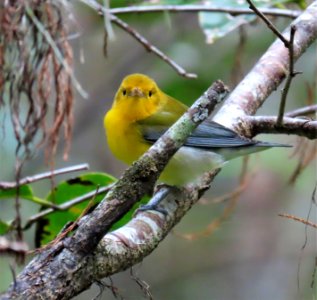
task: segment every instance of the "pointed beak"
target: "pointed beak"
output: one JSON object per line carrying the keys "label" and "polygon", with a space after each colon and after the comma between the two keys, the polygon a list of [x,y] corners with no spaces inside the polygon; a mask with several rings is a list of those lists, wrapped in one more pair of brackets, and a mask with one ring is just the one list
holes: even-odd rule
{"label": "pointed beak", "polygon": [[129,96],[134,97],[144,97],[145,95],[143,91],[141,91],[143,90],[137,87],[136,87],[132,89],[131,90],[129,94]]}

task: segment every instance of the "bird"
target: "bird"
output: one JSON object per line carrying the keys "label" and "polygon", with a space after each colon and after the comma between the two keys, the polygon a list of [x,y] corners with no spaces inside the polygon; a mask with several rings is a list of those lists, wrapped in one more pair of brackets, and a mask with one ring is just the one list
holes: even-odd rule
{"label": "bird", "polygon": [[[111,151],[116,158],[129,165],[135,161],[144,153],[186,112],[188,108],[185,104],[166,94],[160,89],[154,80],[146,75],[136,73],[125,77],[117,91],[111,109],[105,114],[104,123],[108,144]],[[171,159],[159,177],[159,182],[179,187],[192,182],[196,182],[203,173],[221,167],[228,161],[237,157],[246,155],[274,147],[289,147],[289,145],[252,140],[241,136],[234,131],[214,121],[207,119],[197,127]]]}

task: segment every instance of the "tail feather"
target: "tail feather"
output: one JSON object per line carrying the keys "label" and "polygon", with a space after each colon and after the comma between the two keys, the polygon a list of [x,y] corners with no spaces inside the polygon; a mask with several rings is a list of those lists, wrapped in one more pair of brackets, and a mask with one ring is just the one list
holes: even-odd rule
{"label": "tail feather", "polygon": [[215,151],[216,149],[212,150],[218,153],[222,155],[225,159],[225,161],[230,160],[234,158],[254,153],[263,151],[269,149],[273,147],[293,147],[290,145],[278,143],[275,143],[258,141],[254,141],[255,143],[247,146],[243,146],[234,148],[223,148],[216,151]]}

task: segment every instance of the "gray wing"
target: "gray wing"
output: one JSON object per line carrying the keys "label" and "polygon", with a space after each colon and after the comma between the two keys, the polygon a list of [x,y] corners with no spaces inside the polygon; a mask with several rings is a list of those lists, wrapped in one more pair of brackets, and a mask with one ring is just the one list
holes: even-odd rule
{"label": "gray wing", "polygon": [[[232,130],[225,127],[215,122],[207,120],[196,128],[196,130],[189,136],[184,144],[186,146],[201,148],[211,148],[236,147],[247,146],[257,144],[257,141],[250,140],[240,137],[237,133]],[[143,136],[148,142],[153,143],[164,134],[167,129],[159,126],[154,131],[152,126],[151,130],[149,130],[146,127],[143,132]]]}
{"label": "gray wing", "polygon": [[[242,137],[232,130],[227,128],[222,125],[212,121],[207,120],[197,127],[195,131],[189,136],[183,146],[187,146],[205,149],[222,148],[247,147],[245,146],[269,147],[292,147],[292,146],[283,144],[257,141],[244,138]],[[167,128],[163,126],[152,126],[150,127],[144,127],[143,134],[144,139],[151,143],[154,143],[166,132]]]}

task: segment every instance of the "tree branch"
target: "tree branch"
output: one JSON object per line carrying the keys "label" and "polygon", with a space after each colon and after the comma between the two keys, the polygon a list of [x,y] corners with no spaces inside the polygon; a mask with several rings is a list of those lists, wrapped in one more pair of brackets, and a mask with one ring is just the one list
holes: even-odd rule
{"label": "tree branch", "polygon": [[138,201],[146,194],[152,194],[154,185],[162,171],[170,159],[182,145],[191,132],[204,120],[205,120],[217,104],[224,99],[228,92],[227,89],[221,81],[216,81],[170,129],[137,161],[127,170],[122,178],[115,183],[113,188],[108,193],[105,198],[91,214],[88,220],[80,224],[75,234],[66,242],[68,248],[75,252],[79,251],[88,254],[94,249],[107,230],[129,210]]}
{"label": "tree branch", "polygon": [[[100,279],[126,269],[143,260],[143,258],[151,253],[171,230],[181,219],[192,206],[198,201],[205,191],[209,189],[212,181],[220,170],[218,169],[213,172],[207,173],[201,179],[199,183],[193,185],[189,185],[181,189],[173,189],[160,204],[160,208],[166,211],[166,215],[155,211],[149,211],[141,212],[125,226],[104,236],[94,254],[94,260],[95,276]],[[110,263],[113,268],[108,268]],[[126,259],[122,259],[123,255]]]}
{"label": "tree branch", "polygon": [[109,14],[110,19],[110,20],[130,35],[142,45],[145,49],[147,51],[151,52],[157,56],[171,66],[180,75],[187,78],[197,78],[197,75],[193,73],[189,73],[183,68],[174,61],[163,52],[152,44],[143,36],[136,30],[130,26],[125,22],[119,18],[112,14],[108,13],[110,12],[97,2],[93,0],[81,0],[81,2],[85,4],[98,12],[98,13],[103,15]]}
{"label": "tree branch", "polygon": [[290,41],[282,35],[279,31],[267,17],[255,6],[251,0],[245,0],[248,2],[249,6],[250,9],[254,11],[254,13],[262,19],[270,30],[283,42],[285,47],[288,48],[290,43]]}
{"label": "tree branch", "polygon": [[[112,224],[122,217],[145,193],[150,193],[158,176],[171,157],[183,143],[195,127],[206,119],[215,106],[228,92],[224,85],[218,81],[169,129],[138,161],[134,163],[116,183],[104,199],[92,213],[79,220],[77,229],[73,235],[51,246],[35,257],[18,277],[7,293],[1,299],[31,298],[36,299],[68,299],[92,284],[95,280],[95,268],[93,252],[98,244]],[[208,186],[204,185],[200,187],[200,191],[205,190]],[[209,175],[210,180],[214,175]],[[199,191],[196,196],[201,196]],[[119,271],[111,267],[115,272]]]}
{"label": "tree branch", "polygon": [[111,21],[115,23],[118,26],[125,31],[140,43],[145,49],[147,51],[151,52],[157,56],[171,66],[180,75],[187,78],[197,78],[197,74],[193,73],[189,73],[163,52],[152,44],[143,36],[137,31],[122,20],[113,15],[111,15]]}
{"label": "tree branch", "polygon": [[277,117],[265,116],[249,116],[244,118],[244,122],[249,130],[248,136],[251,137],[261,133],[276,133],[289,134],[301,136],[311,139],[317,139],[317,121],[313,121],[304,119],[297,119],[286,117],[284,117],[281,125],[277,125]]}
{"label": "tree branch", "polygon": [[[227,13],[233,15],[238,15],[245,14],[243,15],[255,14],[248,9],[229,7],[219,7],[211,5],[205,5],[159,5],[141,6],[137,6],[114,8],[110,9],[110,13],[118,15],[120,14],[141,13],[166,12],[174,13],[181,12],[193,13],[202,12],[212,12]],[[265,15],[270,16],[293,18],[300,16],[301,11],[283,9],[269,8],[263,8],[258,10]]]}
{"label": "tree branch", "polygon": [[79,171],[90,169],[88,164],[80,164],[82,165],[77,165],[69,167],[67,167],[55,170],[43,173],[34,175],[35,176],[29,176],[19,180],[19,182],[6,182],[0,181],[0,190],[3,189],[3,190],[15,188],[18,186],[21,186],[27,184],[36,182],[44,179],[51,178],[55,176],[69,173]]}
{"label": "tree branch", "polygon": [[[234,90],[214,118],[215,121],[232,128],[239,132],[240,134],[248,136],[249,131],[246,124],[242,121],[246,115],[253,115],[271,93],[276,90],[288,73],[289,61],[288,50],[278,38],[269,48],[253,68]],[[296,34],[294,38],[294,62],[298,59],[312,43],[317,37],[317,1],[315,1],[283,32],[283,36],[290,37],[290,26],[296,25]]]}

